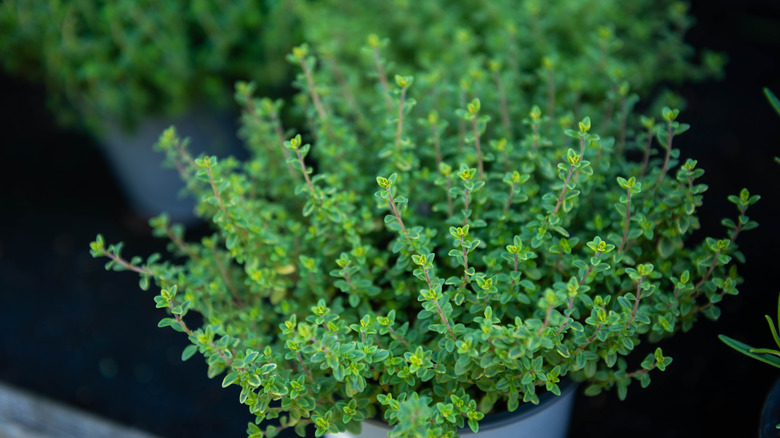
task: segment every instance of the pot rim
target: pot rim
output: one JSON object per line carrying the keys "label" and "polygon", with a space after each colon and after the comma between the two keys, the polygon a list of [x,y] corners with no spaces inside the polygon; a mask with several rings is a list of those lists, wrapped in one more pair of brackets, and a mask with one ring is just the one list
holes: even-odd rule
{"label": "pot rim", "polygon": [[766,396],[762,408],[759,429],[759,435],[761,438],[773,436],[776,436],[777,432],[775,426],[777,423],[777,414],[780,409],[780,377],[774,383]]}
{"label": "pot rim", "polygon": [[[538,414],[551,407],[576,390],[579,383],[565,376],[558,384],[561,391],[561,395],[557,396],[550,391],[546,391],[540,395],[538,404],[527,403],[523,403],[514,411],[504,411],[493,414],[487,415],[479,422],[479,431],[496,429],[501,428],[510,424],[522,421],[527,418]],[[384,428],[390,430],[389,425],[385,422],[373,418],[361,420],[375,426]],[[474,434],[469,427],[458,429],[458,435],[472,435]]]}
{"label": "pot rim", "polygon": [[[538,404],[527,403],[523,403],[514,411],[504,411],[489,415],[486,415],[479,425],[479,431],[497,429],[513,423],[519,422],[527,418],[538,414],[556,404],[556,402],[562,401],[564,397],[575,391],[579,383],[569,378],[563,378],[559,384],[561,392],[560,396],[557,396],[550,391],[546,391],[540,395]],[[474,433],[467,427],[458,430],[459,435],[473,435]]]}

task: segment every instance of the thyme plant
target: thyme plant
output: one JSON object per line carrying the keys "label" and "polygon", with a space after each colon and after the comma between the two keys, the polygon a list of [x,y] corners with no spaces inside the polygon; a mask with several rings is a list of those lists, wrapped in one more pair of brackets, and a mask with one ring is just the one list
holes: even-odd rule
{"label": "thyme plant", "polygon": [[[92,256],[108,258],[107,269],[139,273],[141,287],[159,289],[154,302],[169,314],[159,322],[185,334],[192,343],[182,354],[184,361],[198,353],[205,357],[210,377],[222,376],[222,386],[240,385],[240,399],[258,419],[246,432],[253,437],[273,437],[281,430],[314,428],[317,436],[336,431],[358,431],[362,419],[380,418],[392,425],[392,437],[453,437],[462,426],[477,431],[484,415],[538,401],[542,390],[558,394],[562,377],[584,382],[586,395],[612,389],[623,399],[632,381],[647,387],[653,371],[665,369],[672,361],[658,347],[636,358],[636,347],[691,329],[700,316],[716,319],[723,296],[737,294],[738,234],[754,226],[745,210],[758,199],[744,189],[732,199],[738,209],[721,236],[690,241],[699,224],[696,214],[706,190],[696,160],[681,158],[674,140],[688,130],[677,108],[641,113],[631,83],[558,51],[538,60],[537,73],[525,77],[512,67],[511,52],[490,49],[487,40],[502,37],[511,48],[512,30],[505,24],[485,38],[486,46],[460,55],[444,52],[416,75],[392,68],[389,41],[373,34],[364,39],[361,58],[343,62],[326,41],[320,54],[307,44],[296,47],[287,58],[299,71],[295,84],[301,92],[289,102],[256,97],[254,83],[237,83],[234,97],[243,110],[241,133],[252,153],[250,160],[191,155],[173,127],[163,132],[158,145],[200,201],[196,212],[213,223],[214,232],[196,242],[186,241],[184,228],[161,216],[151,221],[154,234],[170,240],[171,261],[159,256],[123,258],[121,244],[108,244],[100,234],[91,244]],[[187,317],[191,310],[203,314],[203,325],[194,327]]]}

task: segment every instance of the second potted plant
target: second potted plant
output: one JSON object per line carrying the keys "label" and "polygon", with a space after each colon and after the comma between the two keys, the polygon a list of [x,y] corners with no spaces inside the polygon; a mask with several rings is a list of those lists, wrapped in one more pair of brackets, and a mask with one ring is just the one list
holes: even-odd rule
{"label": "second potted plant", "polygon": [[52,113],[61,123],[87,130],[95,136],[136,214],[147,219],[165,211],[180,221],[193,221],[194,200],[181,200],[178,195],[182,185],[176,171],[161,171],[157,154],[152,148],[161,130],[174,123],[195,140],[194,150],[222,156],[243,152],[235,135],[236,123],[229,96],[234,82],[239,79],[252,79],[269,90],[284,84],[290,72],[282,58],[301,37],[290,30],[294,21],[289,2],[266,2],[258,0],[237,0],[229,2],[172,0],[163,4],[151,1],[100,2],[92,0],[75,2],[13,1],[0,3],[0,65],[10,73],[45,85]]}

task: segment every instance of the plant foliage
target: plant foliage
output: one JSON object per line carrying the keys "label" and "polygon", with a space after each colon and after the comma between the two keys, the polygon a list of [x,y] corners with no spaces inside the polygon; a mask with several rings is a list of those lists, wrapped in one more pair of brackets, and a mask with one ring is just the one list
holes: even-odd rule
{"label": "plant foliage", "polygon": [[[121,257],[122,244],[108,245],[100,235],[91,245],[93,256],[109,258],[107,268],[138,272],[144,290],[154,283],[160,290],[154,301],[169,313],[159,324],[185,333],[192,343],[181,356],[204,355],[211,377],[223,375],[223,386],[240,385],[242,401],[258,419],[247,431],[252,437],[275,436],[281,429],[315,427],[317,436],[342,430],[359,431],[361,419],[379,417],[394,426],[391,437],[454,436],[458,428],[477,430],[485,413],[537,402],[540,391],[560,392],[558,384],[564,376],[584,382],[587,395],[614,388],[622,399],[632,381],[648,386],[651,370],[663,370],[672,362],[658,347],[636,359],[632,354],[642,342],[655,342],[692,327],[700,315],[716,320],[723,296],[736,294],[740,279],[733,261],[743,261],[736,239],[741,232],[755,227],[745,210],[759,199],[744,189],[730,199],[738,209],[737,220],[726,219],[724,235],[694,243],[689,237],[700,227],[696,214],[706,190],[696,160],[682,159],[673,141],[690,128],[671,107],[640,113],[634,89],[646,89],[664,77],[661,60],[641,45],[658,31],[674,33],[685,17],[677,2],[659,12],[655,2],[636,2],[649,14],[630,16],[614,2],[564,2],[569,9],[530,0],[513,9],[496,1],[472,16],[437,10],[434,2],[421,4],[419,14],[404,15],[414,22],[391,34],[399,46],[371,33],[353,51],[321,36],[322,27],[309,28],[312,44],[295,47],[287,58],[299,71],[295,84],[301,92],[290,102],[256,97],[253,83],[237,83],[234,97],[243,110],[241,133],[253,155],[249,160],[190,155],[173,127],[162,134],[158,146],[180,171],[199,201],[198,214],[214,223],[214,233],[196,242],[185,241],[183,229],[162,216],[150,222],[156,235],[170,239],[173,261]],[[190,309],[203,314],[203,326],[191,328],[185,320]],[[422,48],[415,59],[393,55],[417,44]],[[443,44],[442,29],[456,29],[457,44]],[[392,9],[374,31],[396,23]],[[669,47],[671,59],[684,63],[680,46]],[[426,13],[441,18],[425,27]],[[644,80],[624,72],[647,72]],[[406,2],[386,2],[403,11]]]}

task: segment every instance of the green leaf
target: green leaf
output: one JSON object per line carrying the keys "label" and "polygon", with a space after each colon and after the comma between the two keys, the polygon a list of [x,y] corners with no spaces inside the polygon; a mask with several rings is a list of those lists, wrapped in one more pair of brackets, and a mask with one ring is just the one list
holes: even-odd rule
{"label": "green leaf", "polygon": [[754,348],[746,344],[724,335],[719,335],[719,339],[727,345],[740,353],[750,357],[778,368],[780,368],[780,358],[773,355],[761,353],[753,353]]}
{"label": "green leaf", "polygon": [[659,255],[664,259],[668,258],[674,254],[677,244],[674,240],[666,238],[661,238],[658,243],[657,248]]}
{"label": "green leaf", "polygon": [[772,91],[765,87],[764,86],[763,91],[767,99],[771,105],[780,116],[780,101]]}
{"label": "green leaf", "polygon": [[617,388],[618,398],[622,401],[626,399],[627,395],[628,386],[626,383],[622,382],[618,382],[617,384]]}
{"label": "green leaf", "polygon": [[196,353],[198,349],[196,345],[188,345],[183,351],[181,357],[182,361],[186,361],[190,358]]}
{"label": "green leaf", "polygon": [[765,317],[769,326],[771,333],[776,345],[780,346],[780,337],[778,337],[778,333],[774,322],[770,316],[766,315],[765,316]]}
{"label": "green leaf", "polygon": [[595,396],[601,393],[603,389],[600,385],[595,384],[591,384],[584,390],[584,394],[587,396]]}
{"label": "green leaf", "polygon": [[308,200],[310,201],[307,201],[302,210],[302,215],[305,217],[310,216],[311,214],[314,210],[316,206],[315,202],[312,200]]}
{"label": "green leaf", "polygon": [[271,372],[277,368],[277,364],[275,363],[269,363],[264,365],[257,371],[260,375],[264,375],[267,374]]}
{"label": "green leaf", "polygon": [[158,326],[160,328],[171,326],[175,326],[174,327],[178,326],[178,323],[176,319],[172,318],[164,318],[159,321]]}
{"label": "green leaf", "polygon": [[235,372],[231,372],[226,375],[222,382],[222,387],[224,388],[234,383],[238,380],[238,374]]}

